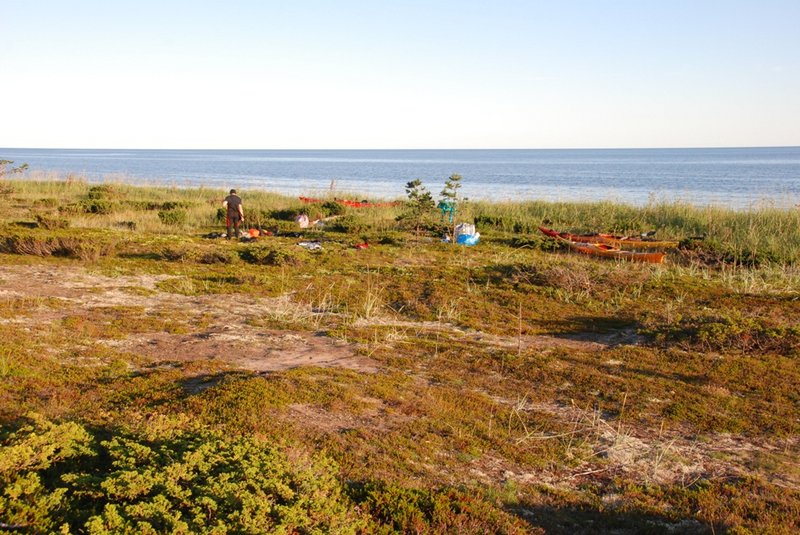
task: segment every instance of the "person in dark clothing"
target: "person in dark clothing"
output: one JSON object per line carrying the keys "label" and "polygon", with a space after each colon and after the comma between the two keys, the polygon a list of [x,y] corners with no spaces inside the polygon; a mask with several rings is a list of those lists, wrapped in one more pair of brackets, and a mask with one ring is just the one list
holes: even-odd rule
{"label": "person in dark clothing", "polygon": [[240,236],[240,226],[244,221],[244,215],[242,201],[235,189],[231,189],[229,195],[223,200],[223,205],[226,209],[226,223],[227,231],[226,238],[230,241],[232,234],[232,226],[235,231],[235,236],[238,240]]}

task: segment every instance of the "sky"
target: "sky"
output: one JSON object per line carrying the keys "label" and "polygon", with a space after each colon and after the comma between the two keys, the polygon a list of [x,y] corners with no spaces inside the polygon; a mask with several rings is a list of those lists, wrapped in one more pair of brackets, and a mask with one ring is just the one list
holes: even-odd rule
{"label": "sky", "polygon": [[553,148],[800,146],[800,0],[678,0],[588,1],[564,0],[401,0],[162,1],[0,0],[0,148],[91,148],[300,149]]}

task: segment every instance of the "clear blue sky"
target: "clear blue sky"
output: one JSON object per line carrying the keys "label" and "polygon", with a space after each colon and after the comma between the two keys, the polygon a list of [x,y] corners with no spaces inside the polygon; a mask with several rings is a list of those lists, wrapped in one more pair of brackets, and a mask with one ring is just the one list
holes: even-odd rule
{"label": "clear blue sky", "polygon": [[0,0],[0,147],[151,148],[497,148],[741,146],[800,145],[800,1],[753,0],[519,1],[506,0],[304,1],[64,1]]}

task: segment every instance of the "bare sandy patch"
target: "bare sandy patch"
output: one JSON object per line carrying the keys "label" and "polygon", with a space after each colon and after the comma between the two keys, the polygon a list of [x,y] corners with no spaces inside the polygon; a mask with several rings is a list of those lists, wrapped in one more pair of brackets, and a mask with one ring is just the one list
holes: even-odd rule
{"label": "bare sandy patch", "polygon": [[[248,319],[301,314],[302,307],[284,298],[261,298],[245,295],[210,295],[188,296],[159,291],[158,283],[171,277],[164,275],[151,275],[111,277],[92,273],[80,268],[48,265],[32,266],[0,266],[3,298],[58,298],[61,305],[58,310],[42,307],[9,320],[31,328],[69,316],[86,315],[89,309],[100,307],[139,307],[143,311],[175,311],[186,318],[188,333],[150,332],[131,335],[121,340],[96,340],[121,350],[149,358],[153,361],[182,361],[213,360],[222,361],[239,368],[260,372],[278,371],[301,366],[336,367],[371,373],[378,369],[375,362],[357,353],[355,345],[344,343],[318,333],[310,332],[261,329],[248,324]],[[193,327],[199,318],[203,318],[203,328]]]}

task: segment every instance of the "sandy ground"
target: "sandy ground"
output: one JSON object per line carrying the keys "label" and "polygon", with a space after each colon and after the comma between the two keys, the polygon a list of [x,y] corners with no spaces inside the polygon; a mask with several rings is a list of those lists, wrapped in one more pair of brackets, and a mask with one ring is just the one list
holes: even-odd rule
{"label": "sandy ground", "polygon": [[[140,307],[143,314],[152,311],[174,311],[177,315],[186,316],[188,334],[159,331],[135,334],[123,339],[97,340],[119,350],[136,354],[156,363],[162,361],[219,360],[238,368],[262,372],[278,371],[300,366],[339,367],[365,372],[377,371],[377,364],[356,353],[356,347],[317,333],[263,328],[250,325],[252,320],[278,315],[308,313],[290,309],[298,306],[282,299],[267,299],[236,295],[214,295],[188,296],[158,291],[157,284],[170,277],[153,275],[109,277],[88,272],[82,269],[40,265],[36,266],[0,266],[0,299],[24,299],[32,303],[19,317],[0,320],[19,323],[26,328],[35,329],[68,316],[88,316],[94,307]],[[50,298],[58,299],[57,307],[36,307],[36,301]]]}
{"label": "sandy ground", "polygon": [[[381,372],[379,364],[358,352],[357,346],[316,333],[254,326],[253,319],[262,319],[257,325],[270,324],[263,318],[278,317],[312,318],[314,312],[285,298],[260,298],[247,295],[211,295],[187,296],[158,290],[158,284],[171,277],[148,275],[109,277],[80,268],[44,264],[32,266],[0,266],[0,299],[24,304],[25,308],[18,316],[0,317],[0,322],[14,323],[33,331],[65,317],[88,316],[97,307],[139,307],[143,313],[173,311],[187,323],[187,329],[174,333],[161,331],[139,333],[122,338],[95,341],[138,356],[152,364],[197,361],[215,361],[227,367],[267,373],[303,366],[343,368],[365,373]],[[800,466],[796,454],[798,444],[797,437],[768,441],[722,434],[697,437],[679,429],[655,430],[607,421],[602,414],[572,406],[530,402],[524,399],[495,399],[521,414],[530,411],[545,412],[571,424],[569,443],[584,449],[578,466],[530,471],[485,454],[473,461],[472,475],[476,480],[534,482],[569,487],[597,475],[625,475],[649,482],[690,484],[701,478],[736,478],[758,473],[777,485],[800,489]],[[355,325],[392,327],[411,332],[438,332],[495,347],[545,350],[555,348],[600,352],[615,345],[639,343],[635,332],[561,338],[545,336],[503,337],[475,331],[461,331],[445,323],[400,321],[383,318],[359,320]],[[293,422],[324,433],[360,428],[383,432],[402,425],[408,417],[387,412],[379,400],[368,400],[376,406],[360,415],[332,412],[308,405],[291,406],[287,415]],[[564,439],[530,432],[517,438],[520,448],[529,442]]]}

